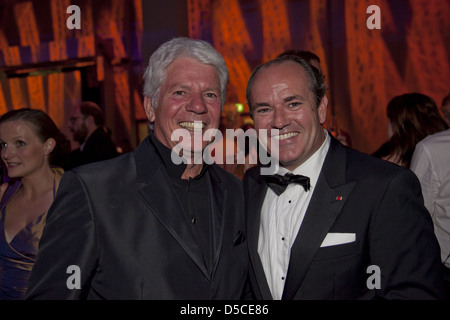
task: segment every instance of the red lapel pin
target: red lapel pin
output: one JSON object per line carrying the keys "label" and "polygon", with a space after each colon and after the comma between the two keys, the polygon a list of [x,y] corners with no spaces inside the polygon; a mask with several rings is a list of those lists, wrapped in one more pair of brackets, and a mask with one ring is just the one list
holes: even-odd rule
{"label": "red lapel pin", "polygon": [[337,195],[336,200],[340,201],[344,198],[342,196],[338,196]]}

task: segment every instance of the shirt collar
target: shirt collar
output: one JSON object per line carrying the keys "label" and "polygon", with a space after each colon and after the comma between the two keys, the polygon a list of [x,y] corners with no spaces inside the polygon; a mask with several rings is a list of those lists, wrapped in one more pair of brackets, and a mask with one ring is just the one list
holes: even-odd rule
{"label": "shirt collar", "polygon": [[[292,171],[292,173],[297,174],[303,175],[309,177],[310,179],[311,186],[315,186],[317,182],[319,175],[327,153],[329,148],[331,139],[330,138],[327,130],[324,129],[324,133],[325,137],[324,141],[319,149],[309,158],[303,163]],[[277,174],[283,175],[290,171],[285,168],[280,166],[278,170]]]}
{"label": "shirt collar", "polygon": [[[182,175],[185,170],[187,165],[185,163],[175,164],[172,160],[172,150],[159,141],[154,134],[150,134],[150,142],[152,143],[156,150],[164,165],[169,176],[179,179],[181,179]],[[208,166],[206,163],[204,163],[200,174],[193,179],[203,176],[204,172],[207,170]]]}

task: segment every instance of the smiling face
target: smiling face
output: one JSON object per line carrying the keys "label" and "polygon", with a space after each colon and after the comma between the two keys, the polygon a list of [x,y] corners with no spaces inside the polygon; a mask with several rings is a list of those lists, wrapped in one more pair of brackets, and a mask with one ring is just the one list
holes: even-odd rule
{"label": "smiling face", "polygon": [[[259,130],[267,128],[267,147],[272,156],[278,158],[280,165],[292,171],[308,159],[320,147],[324,140],[324,130],[322,126],[326,119],[327,99],[323,98],[317,107],[314,95],[309,86],[307,73],[301,65],[292,61],[285,61],[280,63],[274,64],[262,69],[255,75],[251,87],[252,112],[256,130],[260,134],[259,138],[264,140]],[[278,142],[278,156],[272,153],[271,136],[271,129],[278,129],[280,134],[272,136],[273,140]]]}
{"label": "smiling face", "polygon": [[5,164],[8,171],[8,176],[12,178],[22,178],[35,172],[42,168],[48,166],[48,157],[55,145],[54,139],[50,138],[46,142],[42,142],[26,121],[6,121],[0,125],[0,134],[1,156]]}
{"label": "smiling face", "polygon": [[[220,123],[221,107],[221,95],[219,79],[216,69],[210,65],[204,64],[192,58],[178,58],[168,66],[165,78],[161,86],[157,106],[153,106],[150,98],[145,97],[144,102],[144,106],[148,119],[154,123],[154,131],[155,137],[169,149],[173,149],[179,142],[179,140],[172,141],[171,137],[173,132],[177,129],[182,129],[191,136],[191,142],[189,148],[198,152],[202,151],[211,141],[202,141],[202,137],[204,132],[209,129],[217,129]],[[201,145],[194,145],[194,130],[198,135],[202,142]]]}

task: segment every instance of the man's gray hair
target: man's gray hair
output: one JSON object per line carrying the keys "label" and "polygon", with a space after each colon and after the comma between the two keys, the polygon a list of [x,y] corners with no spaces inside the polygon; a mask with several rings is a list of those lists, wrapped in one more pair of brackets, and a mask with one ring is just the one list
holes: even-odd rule
{"label": "man's gray hair", "polygon": [[167,67],[174,61],[179,58],[193,58],[202,63],[210,65],[217,69],[220,85],[222,105],[222,110],[224,105],[226,96],[226,91],[228,79],[228,70],[226,64],[222,55],[215,50],[208,42],[201,40],[196,40],[183,37],[177,37],[161,45],[151,56],[143,77],[144,79],[143,94],[152,100],[152,105],[156,108],[158,104],[158,97],[161,86],[165,79]]}

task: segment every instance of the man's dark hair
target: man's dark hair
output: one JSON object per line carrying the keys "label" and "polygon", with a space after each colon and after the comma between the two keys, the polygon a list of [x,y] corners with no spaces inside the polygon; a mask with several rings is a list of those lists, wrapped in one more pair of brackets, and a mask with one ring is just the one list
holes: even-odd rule
{"label": "man's dark hair", "polygon": [[80,106],[80,110],[81,114],[85,117],[92,116],[94,119],[95,124],[100,127],[105,125],[105,123],[103,110],[95,103],[90,101],[83,101]]}
{"label": "man's dark hair", "polygon": [[317,60],[319,63],[321,62],[319,57],[314,53],[310,51],[292,50],[288,50],[283,52],[276,58],[288,55],[292,55],[297,56],[302,59],[305,60],[310,63],[312,59],[313,60]]}

